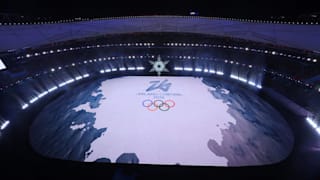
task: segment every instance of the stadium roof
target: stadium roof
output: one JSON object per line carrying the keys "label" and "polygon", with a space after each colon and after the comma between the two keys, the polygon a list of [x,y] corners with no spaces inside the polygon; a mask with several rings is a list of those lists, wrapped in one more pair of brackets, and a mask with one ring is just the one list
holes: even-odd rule
{"label": "stadium roof", "polygon": [[101,1],[96,0],[90,1],[77,1],[73,0],[69,1],[55,0],[41,1],[43,0],[30,0],[26,1],[14,0],[3,0],[0,5],[0,12],[22,14],[22,15],[45,16],[51,16],[63,18],[79,16],[94,17],[122,16],[133,15],[187,15],[192,11],[202,16],[218,16],[229,17],[252,18],[261,18],[275,16],[297,16],[303,14],[307,14],[316,12],[320,12],[320,9],[316,2],[312,2],[308,0],[284,0],[280,1],[276,0],[261,1],[251,0],[234,0],[212,1],[206,0],[202,1],[190,0],[178,0],[174,1],[170,0],[146,0],[124,1],[125,0]]}
{"label": "stadium roof", "polygon": [[88,37],[92,37],[107,34],[127,33],[138,32],[182,32],[208,34],[232,37],[279,45],[289,47],[310,50],[319,53],[320,41],[320,25],[292,24],[286,24],[270,22],[226,19],[183,16],[139,16],[137,17],[130,17],[84,20],[69,20],[62,23],[53,22],[43,23],[38,23],[25,25],[9,24],[0,26],[0,36],[2,43],[0,45],[0,51],[14,50],[24,48],[28,48],[58,42]]}

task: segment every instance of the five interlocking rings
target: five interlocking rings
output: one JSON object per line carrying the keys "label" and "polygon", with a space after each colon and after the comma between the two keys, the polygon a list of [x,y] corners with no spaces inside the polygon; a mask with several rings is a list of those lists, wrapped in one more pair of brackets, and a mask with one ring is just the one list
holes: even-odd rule
{"label": "five interlocking rings", "polygon": [[171,99],[163,101],[164,100],[153,100],[147,99],[143,101],[142,102],[142,106],[147,108],[150,111],[157,111],[158,109],[162,111],[167,111],[175,106],[175,101],[171,100]]}

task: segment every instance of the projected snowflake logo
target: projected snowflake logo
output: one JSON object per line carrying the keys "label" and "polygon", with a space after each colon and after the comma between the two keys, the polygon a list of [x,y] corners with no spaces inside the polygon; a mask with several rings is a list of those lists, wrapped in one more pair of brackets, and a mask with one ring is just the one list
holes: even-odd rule
{"label": "projected snowflake logo", "polygon": [[160,76],[162,72],[169,72],[168,68],[167,70],[165,66],[170,62],[168,61],[162,61],[160,56],[159,54],[156,61],[150,61],[148,62],[152,65],[152,69],[148,72],[156,72],[158,76]]}

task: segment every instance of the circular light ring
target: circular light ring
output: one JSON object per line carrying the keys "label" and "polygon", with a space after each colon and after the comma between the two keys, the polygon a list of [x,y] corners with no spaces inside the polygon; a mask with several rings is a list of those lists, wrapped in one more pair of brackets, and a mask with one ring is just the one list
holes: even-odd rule
{"label": "circular light ring", "polygon": [[[154,99],[153,104],[155,107],[159,107],[163,106],[163,103],[165,103],[161,100],[155,100]],[[160,104],[156,103],[159,102],[160,102]]]}
{"label": "circular light ring", "polygon": [[[175,107],[175,101],[174,101],[170,99],[168,100],[167,100],[163,103],[169,105],[170,109],[171,108]],[[172,104],[171,106],[168,102],[171,102]]]}
{"label": "circular light ring", "polygon": [[163,105],[158,108],[162,111],[167,111],[171,108],[170,107],[167,103],[163,103],[161,104]]}
{"label": "circular light ring", "polygon": [[[152,106],[147,107],[148,110],[153,112],[158,110],[158,107],[154,106],[154,104],[152,104]],[[153,106],[155,108],[149,108]]]}
{"label": "circular light ring", "polygon": [[[143,101],[142,104],[144,107],[149,107],[153,105],[153,101],[149,99],[147,99]],[[146,102],[149,102],[147,105]]]}

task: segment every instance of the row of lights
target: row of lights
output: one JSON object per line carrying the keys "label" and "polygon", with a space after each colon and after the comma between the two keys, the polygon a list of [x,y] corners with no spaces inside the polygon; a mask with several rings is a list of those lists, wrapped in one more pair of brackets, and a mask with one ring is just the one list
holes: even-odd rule
{"label": "row of lights", "polygon": [[220,76],[224,75],[224,72],[219,70],[217,71],[213,69],[204,68],[204,69],[197,67],[198,68],[187,67],[183,67],[177,66],[173,68],[175,69],[173,70],[177,71],[180,71],[193,72],[191,71],[196,72],[202,72],[207,73],[220,75]]}
{"label": "row of lights", "polygon": [[259,84],[257,84],[254,82],[246,79],[246,78],[238,76],[239,75],[231,74],[230,77],[232,79],[234,79],[244,83],[246,83],[251,86],[256,87],[259,89],[260,89],[263,87]]}
{"label": "row of lights", "polygon": [[13,25],[38,25],[49,24],[66,23],[76,22],[83,21],[91,20],[88,18],[85,18],[81,19],[70,19],[64,20],[52,21],[42,22],[44,21],[40,22],[5,22],[1,23],[0,21],[0,25],[4,25],[5,26],[10,25],[8,26]]}
{"label": "row of lights", "polygon": [[[82,76],[78,76],[73,79],[73,78],[70,79],[59,84],[57,85],[59,86],[54,86],[43,92],[39,94],[35,97],[30,100],[28,105],[28,103],[23,104],[22,107],[23,110],[29,107],[29,105],[34,103],[39,100],[39,99],[52,92],[58,89],[59,88],[63,87],[76,81],[78,81],[85,78],[89,77],[89,74],[85,74]],[[134,70],[140,71],[145,69],[144,67],[140,66],[136,67],[127,67],[129,68],[121,67],[120,66],[119,71]],[[119,70],[116,68],[112,68],[110,69],[106,69],[100,70],[100,73],[104,73],[113,72]],[[54,70],[52,67],[51,71],[54,72]]]}
{"label": "row of lights", "polygon": [[[67,65],[63,66],[66,68],[70,67],[74,67],[78,65],[77,64],[81,65],[82,64],[86,64],[100,62],[108,60],[126,59],[130,59],[134,60],[136,59],[151,58],[155,58],[155,55],[149,54],[151,55],[138,55],[120,56],[109,56],[98,58],[93,59],[85,60],[83,62],[73,63],[69,64],[71,65]],[[3,86],[5,87],[0,87],[0,91],[1,91],[10,87],[13,87],[14,85],[22,83],[23,81],[27,79],[31,79],[46,73],[47,72],[43,72],[42,74],[39,73],[34,76],[33,77],[29,76],[22,80],[19,80],[9,85]],[[50,68],[49,72],[50,71],[53,72],[64,69],[60,66],[55,68],[54,67]]]}
{"label": "row of lights", "polygon": [[277,24],[285,24],[302,25],[317,25],[320,23],[318,22],[311,22],[313,21],[309,22],[295,21],[278,21],[262,20],[258,20],[246,19],[230,18],[219,18],[217,19],[227,20],[238,21],[254,23],[260,23]]}
{"label": "row of lights", "polygon": [[309,117],[306,117],[306,120],[310,126],[316,130],[319,135],[320,135],[320,124],[319,123],[315,123],[317,122],[313,119]]}
{"label": "row of lights", "polygon": [[[86,60],[85,60],[82,62],[78,62],[78,64],[86,64],[100,62],[109,60],[110,62],[110,60],[125,59],[130,59],[134,60],[136,59],[151,58],[155,58],[155,55],[144,55],[146,56],[140,55],[131,55],[127,56],[108,56],[101,58],[97,58]],[[56,70],[60,70],[63,68],[60,66],[57,68],[51,68],[50,70],[51,72],[55,72]],[[76,63],[73,63],[69,65],[65,65],[65,67],[74,66],[76,66]]]}
{"label": "row of lights", "polygon": [[72,83],[73,82],[89,77],[89,74],[85,74],[81,76],[78,76],[74,79],[72,78],[59,84],[58,86],[54,86],[45,91],[41,93],[29,100],[29,103],[26,103],[22,105],[22,108],[23,110],[29,107],[29,105],[34,103],[46,95],[62,87]]}
{"label": "row of lights", "polygon": [[[196,72],[202,72],[207,73],[220,75],[224,75],[224,72],[222,71],[218,71],[211,69],[204,68],[204,69],[197,67],[198,68],[186,67],[180,67],[178,66],[173,68],[175,69],[173,70],[177,71]],[[231,79],[235,79],[248,84],[251,86],[256,87],[259,89],[263,88],[262,87],[260,84],[256,84],[256,83],[252,81],[248,81],[247,79],[231,74],[230,77]]]}
{"label": "row of lights", "polygon": [[[132,59],[141,58],[139,59],[146,58],[152,58],[156,57],[153,55],[141,56],[137,56],[134,55],[130,56],[121,56],[119,57],[115,56],[103,57],[105,58],[92,59],[83,61],[84,64],[91,63],[99,61],[113,60],[118,59]],[[296,83],[307,86],[308,87],[312,87],[310,84],[306,83],[305,84],[301,81],[300,80],[296,80],[288,76],[276,72],[270,71],[270,73],[295,82]],[[167,58],[189,59],[198,59],[213,60],[213,58],[209,57],[188,56],[167,56]],[[233,64],[239,65],[239,62],[230,60],[226,60],[223,62]],[[57,69],[54,68],[51,68],[51,72],[53,72]],[[15,84],[19,84],[21,81],[22,80],[18,80]],[[250,69],[254,67],[251,65],[247,65]],[[56,68],[61,71],[62,67],[61,67]],[[77,64],[73,63],[70,66],[74,66]],[[39,76],[41,74],[36,74],[36,76]],[[247,64],[242,64],[243,66],[247,66],[245,65]],[[67,67],[70,65],[65,65],[65,67]],[[11,86],[15,85],[13,84],[9,85]],[[80,61],[79,64],[82,64]],[[1,91],[3,89],[1,88],[0,88]],[[6,88],[8,87],[7,85]]]}
{"label": "row of lights", "polygon": [[135,67],[129,66],[131,67],[120,67],[119,69],[115,68],[108,69],[110,68],[100,70],[101,75],[102,74],[111,72],[115,72],[119,70],[120,71],[127,71],[125,70],[131,71],[135,71],[133,70],[140,71],[145,69],[145,68],[141,66]]}
{"label": "row of lights", "polygon": [[[217,58],[209,57],[193,56],[167,56],[167,58],[183,59],[185,59],[192,60],[190,59],[197,60],[213,60],[217,61],[218,60]],[[253,65],[249,64],[250,65],[247,65],[243,63],[242,64],[238,62],[233,60],[229,60],[225,59],[224,62],[224,63],[228,63],[237,65],[248,66],[249,68],[253,68]]]}
{"label": "row of lights", "polygon": [[104,44],[90,45],[78,47],[74,47],[59,49],[45,51],[32,53],[32,54],[29,53],[25,55],[19,56],[17,56],[17,59],[30,58],[36,56],[36,57],[38,56],[50,54],[65,52],[77,50],[84,49],[100,48],[111,47],[123,47],[121,46],[128,47],[150,47],[155,45],[155,43],[151,42],[137,42],[135,43],[127,43],[109,44]]}
{"label": "row of lights", "polygon": [[[303,60],[316,63],[318,59],[314,58],[297,56],[280,52],[278,52],[271,50],[267,50],[257,49],[246,47],[242,47],[227,45],[199,43],[184,43],[178,42],[180,43],[174,42],[176,43],[164,43],[165,46],[169,46],[198,47],[212,47],[230,49],[249,51],[262,53],[266,54],[275,55],[286,57],[294,59]],[[93,45],[89,46],[73,47],[61,49],[51,50],[50,51],[36,52],[32,54],[27,54],[24,56],[18,56],[17,59],[30,58],[34,56],[38,56],[43,55],[57,53],[71,51],[75,50],[84,49],[111,47],[119,47],[123,46],[128,47],[133,46],[137,47],[139,46],[143,47],[145,46],[149,47],[155,45],[155,43],[145,42],[141,42],[137,43],[127,43],[111,44]]]}
{"label": "row of lights", "polygon": [[[243,19],[233,18],[215,17],[211,17],[191,16],[168,16],[170,15],[164,16],[159,16],[158,14],[158,17],[170,17],[189,18],[208,19],[213,20],[211,19],[222,20],[226,20],[237,21],[255,23],[261,23],[276,24],[280,24],[307,25],[318,25],[318,22],[314,22],[290,21],[278,21],[273,20],[273,21],[267,20],[263,20]],[[99,18],[79,18],[64,20],[55,21],[39,22],[26,22],[18,23],[20,22],[6,23],[0,23],[0,25],[33,25],[48,24],[63,23],[67,23],[83,21],[88,21],[88,20],[92,21],[96,20],[97,21],[105,20],[118,19],[129,19],[133,18],[150,17],[156,17],[154,16],[125,16],[121,17],[117,17]]]}
{"label": "row of lights", "polygon": [[284,74],[273,71],[265,71],[279,77],[284,78],[288,80],[293,81],[295,83],[306,86],[307,87],[312,88],[312,85],[308,83],[303,83],[302,81],[298,80],[295,79],[291,77]]}
{"label": "row of lights", "polygon": [[249,51],[267,54],[272,55],[276,55],[290,58],[294,59],[303,60],[316,63],[317,61],[317,59],[316,58],[306,57],[297,56],[290,54],[279,52],[272,50],[255,49],[253,48],[227,45],[214,44],[200,43],[190,43],[172,42],[170,43],[166,43],[162,44],[165,46],[186,47],[209,47],[220,48],[229,49],[240,50]]}

